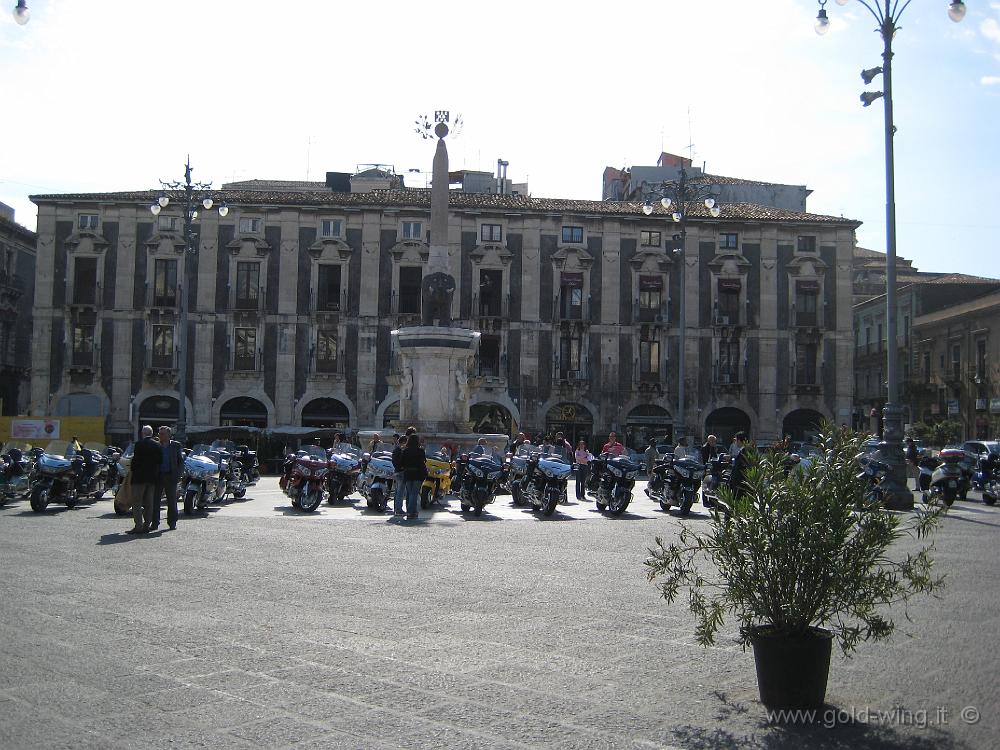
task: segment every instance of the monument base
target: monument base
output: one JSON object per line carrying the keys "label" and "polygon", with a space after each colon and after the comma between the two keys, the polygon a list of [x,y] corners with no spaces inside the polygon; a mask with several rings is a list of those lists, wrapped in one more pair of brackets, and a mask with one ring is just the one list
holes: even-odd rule
{"label": "monument base", "polygon": [[469,421],[469,393],[468,374],[479,333],[466,328],[429,326],[414,326],[393,331],[401,357],[401,367],[399,424],[404,428],[411,425],[423,432],[469,434],[472,426]]}

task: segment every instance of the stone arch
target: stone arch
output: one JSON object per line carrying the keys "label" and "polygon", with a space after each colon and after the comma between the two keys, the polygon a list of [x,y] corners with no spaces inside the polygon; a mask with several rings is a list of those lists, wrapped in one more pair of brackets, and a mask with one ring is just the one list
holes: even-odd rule
{"label": "stone arch", "polygon": [[235,396],[221,403],[219,410],[219,425],[224,421],[234,422],[236,427],[241,425],[265,428],[269,425],[269,413],[266,405],[253,396]]}
{"label": "stone arch", "polygon": [[519,425],[510,409],[497,401],[483,399],[470,406],[470,420],[473,425],[473,432],[480,434],[505,434],[509,436],[514,434],[518,431]]}
{"label": "stone arch", "polygon": [[309,387],[297,401],[294,409],[292,418],[294,424],[302,424],[303,411],[309,403],[315,400],[324,398],[337,400],[346,408],[348,415],[349,427],[353,429],[358,427],[356,411],[353,401],[347,396],[342,386],[334,388],[324,387],[320,388]]}
{"label": "stone arch", "polygon": [[494,403],[504,408],[510,415],[513,422],[520,428],[521,422],[521,418],[520,411],[511,399],[507,392],[498,393],[484,392],[478,392],[470,400],[470,409],[478,404],[485,403]]}
{"label": "stone arch", "polygon": [[714,434],[718,439],[718,445],[727,446],[731,443],[736,432],[743,431],[753,440],[752,430],[753,422],[750,414],[736,406],[725,406],[715,409],[709,413],[705,420],[705,435]]}
{"label": "stone arch", "polygon": [[787,413],[782,420],[781,437],[789,435],[793,441],[800,441],[809,442],[817,433],[821,422],[825,419],[829,419],[829,416],[814,408],[795,408]]}
{"label": "stone arch", "polygon": [[267,425],[275,425],[275,408],[272,401],[259,386],[250,388],[235,386],[231,386],[224,389],[220,395],[213,399],[212,414],[212,425],[221,425],[221,416],[222,406],[231,400],[242,397],[251,398],[261,403],[265,408]]}
{"label": "stone arch", "polygon": [[666,442],[673,443],[674,418],[670,410],[663,406],[655,403],[639,403],[626,413],[623,442],[628,447],[641,453],[648,445],[649,439],[655,437],[659,438],[665,436]]}
{"label": "stone arch", "polygon": [[314,427],[348,429],[351,425],[351,415],[348,406],[342,401],[337,398],[329,397],[321,397],[312,399],[304,404],[300,410],[299,420],[303,427]]}
{"label": "stone arch", "polygon": [[560,431],[564,433],[564,437],[574,445],[580,439],[585,439],[592,451],[597,419],[597,411],[583,399],[573,401],[561,400],[552,404],[544,410],[544,433]]}
{"label": "stone arch", "polygon": [[[156,398],[170,398],[174,403],[174,414],[176,414],[176,406],[178,399],[177,390],[149,389],[143,389],[136,394],[132,400],[133,407],[130,413],[130,422],[133,428],[133,434],[137,436],[140,425],[140,412],[142,404],[148,400]],[[193,424],[203,424],[202,420],[198,419],[194,413],[191,398],[185,398],[185,410],[186,422],[189,426]],[[165,423],[173,427],[176,422],[176,417],[171,421]]]}

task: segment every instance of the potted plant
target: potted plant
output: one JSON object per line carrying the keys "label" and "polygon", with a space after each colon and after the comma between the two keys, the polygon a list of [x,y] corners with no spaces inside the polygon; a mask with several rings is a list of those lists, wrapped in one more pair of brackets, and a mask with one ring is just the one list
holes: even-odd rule
{"label": "potted plant", "polygon": [[[700,532],[684,524],[678,541],[667,545],[658,537],[646,563],[649,580],[657,583],[668,604],[686,592],[688,605],[696,620],[696,639],[704,646],[712,645],[728,614],[738,620],[740,645],[753,647],[761,702],[770,708],[816,708],[824,703],[833,640],[848,657],[861,641],[889,639],[895,627],[885,608],[939,588],[943,580],[932,575],[931,544],[926,540],[944,510],[936,506],[920,509],[910,518],[875,507],[862,513],[865,485],[858,478],[857,456],[862,440],[843,428],[825,424],[819,438],[821,449],[808,469],[789,469],[788,454],[750,452],[745,480],[737,492],[723,486],[718,505],[712,509],[709,528]],[[916,551],[902,551],[893,544],[908,534],[924,541]]]}

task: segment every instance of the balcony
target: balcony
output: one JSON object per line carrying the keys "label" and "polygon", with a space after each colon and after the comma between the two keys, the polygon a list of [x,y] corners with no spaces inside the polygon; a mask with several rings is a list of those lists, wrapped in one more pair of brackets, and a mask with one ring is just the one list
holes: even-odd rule
{"label": "balcony", "polygon": [[346,312],[348,308],[348,294],[346,289],[343,289],[338,292],[333,294],[325,294],[321,293],[316,295],[316,305],[314,313],[321,316],[325,315],[334,316],[342,312]]}
{"label": "balcony", "polygon": [[636,323],[651,323],[655,325],[669,325],[670,321],[669,310],[665,303],[655,307],[642,307],[637,300],[633,304],[633,321]]}
{"label": "balcony", "polygon": [[341,352],[336,358],[332,359],[327,358],[323,359],[317,358],[315,361],[315,367],[312,375],[324,378],[331,378],[345,375],[345,359]]}
{"label": "balcony", "polygon": [[553,378],[557,385],[567,386],[576,388],[585,387],[589,384],[590,380],[589,366],[584,362],[568,364],[570,366],[565,366],[556,358],[553,369]]}
{"label": "balcony", "polygon": [[390,313],[396,326],[419,325],[421,318],[421,301],[419,292],[405,292],[401,294],[393,290],[390,305]]}
{"label": "balcony", "polygon": [[712,378],[712,384],[717,390],[726,391],[738,391],[742,385],[742,375],[740,367],[731,365],[720,365],[717,361],[713,367]]}
{"label": "balcony", "polygon": [[590,321],[590,299],[583,300],[581,304],[577,305],[561,304],[561,300],[558,296],[553,299],[552,316],[553,321],[560,322],[577,322],[584,325],[589,325]]}
{"label": "balcony", "polygon": [[90,286],[79,287],[74,289],[72,297],[69,303],[69,307],[79,310],[92,310],[96,311],[99,308],[102,297],[102,286],[98,283]]}
{"label": "balcony", "polygon": [[505,321],[509,320],[509,310],[510,294],[500,294],[485,296],[474,294],[472,300],[472,315],[476,328],[480,330],[497,330]]}

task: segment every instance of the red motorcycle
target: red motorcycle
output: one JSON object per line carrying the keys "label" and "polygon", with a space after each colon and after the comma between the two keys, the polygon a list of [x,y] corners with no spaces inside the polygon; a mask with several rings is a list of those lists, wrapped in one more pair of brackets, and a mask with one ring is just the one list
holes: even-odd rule
{"label": "red motorcycle", "polygon": [[325,492],[325,488],[330,462],[326,451],[318,446],[307,446],[286,457],[283,467],[284,471],[278,485],[291,500],[293,506],[307,512],[313,512],[322,503]]}

